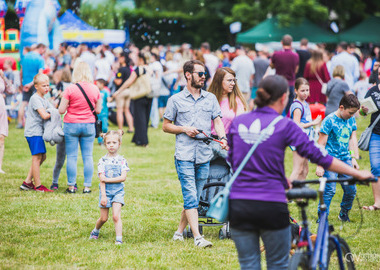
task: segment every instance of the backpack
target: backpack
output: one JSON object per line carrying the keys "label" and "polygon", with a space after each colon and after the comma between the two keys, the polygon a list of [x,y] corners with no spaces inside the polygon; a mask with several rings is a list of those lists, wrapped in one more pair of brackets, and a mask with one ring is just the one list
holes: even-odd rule
{"label": "backpack", "polygon": [[[304,114],[304,108],[303,104],[298,100],[296,99],[292,102],[294,103],[296,102],[300,104],[302,109],[301,112],[301,120]],[[290,108],[287,115],[288,118],[291,118],[291,113]]]}

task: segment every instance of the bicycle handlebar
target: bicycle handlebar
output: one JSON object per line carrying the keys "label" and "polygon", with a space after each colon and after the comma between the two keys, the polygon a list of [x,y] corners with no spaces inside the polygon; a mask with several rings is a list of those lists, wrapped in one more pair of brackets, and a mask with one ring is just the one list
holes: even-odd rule
{"label": "bicycle handlebar", "polygon": [[[342,183],[350,185],[356,184],[367,185],[370,183],[368,182],[377,182],[377,178],[370,178],[363,180],[359,180],[355,178],[351,177],[353,178],[341,179],[328,179],[327,178],[326,183],[336,182],[337,183]],[[300,188],[306,185],[307,184],[320,184],[320,179],[316,179],[314,180],[294,180],[292,183],[293,188]]]}

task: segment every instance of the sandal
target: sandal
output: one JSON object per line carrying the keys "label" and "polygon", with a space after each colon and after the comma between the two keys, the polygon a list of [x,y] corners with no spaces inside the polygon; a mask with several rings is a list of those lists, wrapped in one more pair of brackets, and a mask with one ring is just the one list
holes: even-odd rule
{"label": "sandal", "polygon": [[380,207],[375,206],[377,205],[372,205],[370,206],[363,206],[364,211],[365,210],[372,211],[380,210]]}

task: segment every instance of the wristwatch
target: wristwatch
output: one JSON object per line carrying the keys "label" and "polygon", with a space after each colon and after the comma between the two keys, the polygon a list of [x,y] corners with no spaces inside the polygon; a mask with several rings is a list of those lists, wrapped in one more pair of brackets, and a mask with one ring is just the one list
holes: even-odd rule
{"label": "wristwatch", "polygon": [[221,137],[220,140],[224,140],[223,139],[227,141],[228,141],[226,137]]}

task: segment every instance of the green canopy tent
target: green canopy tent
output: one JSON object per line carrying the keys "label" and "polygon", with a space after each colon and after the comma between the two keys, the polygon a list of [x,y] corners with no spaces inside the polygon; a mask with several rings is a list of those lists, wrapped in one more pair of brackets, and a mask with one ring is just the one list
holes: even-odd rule
{"label": "green canopy tent", "polygon": [[273,17],[265,20],[249,30],[246,31],[237,35],[237,43],[262,43],[276,41],[281,41],[282,37],[286,34],[290,34],[293,38],[293,40],[299,41],[303,38],[307,38],[310,42],[321,43],[336,43],[339,41],[336,35],[327,31],[312,23],[308,20],[304,19],[302,23],[298,24],[293,24],[288,27],[282,27],[280,26],[277,18]]}
{"label": "green canopy tent", "polygon": [[373,16],[363,21],[350,29],[347,30],[339,34],[339,38],[341,41],[352,42],[359,42],[366,43],[375,42],[380,42],[380,33],[378,27],[379,29],[380,23],[380,17],[377,17]]}

